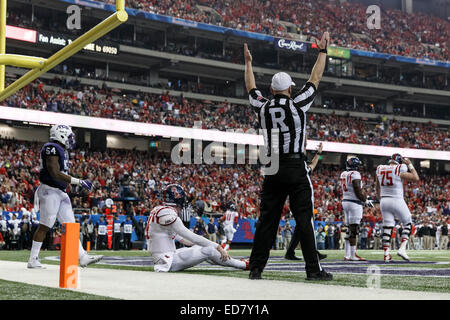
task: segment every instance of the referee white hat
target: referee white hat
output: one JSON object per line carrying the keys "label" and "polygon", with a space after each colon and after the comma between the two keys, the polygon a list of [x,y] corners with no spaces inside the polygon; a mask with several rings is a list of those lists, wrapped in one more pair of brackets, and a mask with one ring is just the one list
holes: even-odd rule
{"label": "referee white hat", "polygon": [[295,86],[295,84],[292,80],[291,76],[288,74],[284,72],[277,72],[272,78],[271,86],[273,90],[278,91],[282,91],[287,89],[291,86]]}

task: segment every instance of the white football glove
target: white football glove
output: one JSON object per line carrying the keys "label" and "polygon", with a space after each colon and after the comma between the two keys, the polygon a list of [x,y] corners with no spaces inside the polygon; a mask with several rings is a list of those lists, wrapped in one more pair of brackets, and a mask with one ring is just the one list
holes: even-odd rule
{"label": "white football glove", "polygon": [[364,204],[366,206],[372,208],[374,207],[373,200],[369,199],[368,198]]}

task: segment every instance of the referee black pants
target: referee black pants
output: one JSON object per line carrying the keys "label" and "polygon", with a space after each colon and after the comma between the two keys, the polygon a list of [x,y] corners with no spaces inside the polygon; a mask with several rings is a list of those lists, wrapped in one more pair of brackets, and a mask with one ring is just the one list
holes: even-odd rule
{"label": "referee black pants", "polygon": [[255,227],[256,228],[249,266],[251,270],[256,268],[263,270],[268,260],[271,248],[275,240],[280,220],[283,207],[288,195],[290,200],[290,208],[296,221],[296,229],[299,237],[307,274],[317,272],[322,269],[320,265],[317,251],[314,231],[313,214],[313,188],[306,167],[305,161],[301,159],[281,159],[278,172],[274,175],[267,175],[264,180],[261,193],[260,215]]}

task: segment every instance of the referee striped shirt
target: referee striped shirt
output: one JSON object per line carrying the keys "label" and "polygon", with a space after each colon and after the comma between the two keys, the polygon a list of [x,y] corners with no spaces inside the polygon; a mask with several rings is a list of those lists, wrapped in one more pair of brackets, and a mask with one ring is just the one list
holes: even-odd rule
{"label": "referee striped shirt", "polygon": [[305,154],[305,145],[304,143],[306,131],[306,113],[312,104],[316,94],[316,89],[313,83],[307,82],[301,90],[290,98],[288,96],[280,94],[275,95],[273,99],[270,100],[262,96],[261,92],[255,88],[249,92],[249,99],[250,103],[257,115],[261,129],[263,129],[263,134],[265,143],[269,156],[272,149],[272,133],[278,133],[278,138],[273,141],[278,144],[273,146],[274,149],[278,149],[279,154]]}
{"label": "referee striped shirt", "polygon": [[182,221],[186,223],[190,222],[191,216],[192,207],[189,203],[187,206],[183,206],[179,213],[179,216]]}

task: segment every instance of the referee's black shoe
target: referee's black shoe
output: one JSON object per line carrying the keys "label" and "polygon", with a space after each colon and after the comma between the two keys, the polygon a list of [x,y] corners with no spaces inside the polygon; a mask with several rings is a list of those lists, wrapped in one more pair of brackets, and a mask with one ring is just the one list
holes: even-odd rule
{"label": "referee's black shoe", "polygon": [[326,281],[329,281],[333,279],[333,275],[331,273],[327,273],[327,272],[323,270],[321,271],[307,274],[306,280]]}
{"label": "referee's black shoe", "polygon": [[285,259],[290,260],[301,260],[303,259],[294,255],[296,254],[286,254],[284,257]]}
{"label": "referee's black shoe", "polygon": [[322,254],[318,251],[317,251],[319,258],[319,260],[322,260],[328,257],[327,256],[326,254]]}
{"label": "referee's black shoe", "polygon": [[261,273],[263,272],[260,269],[256,268],[250,270],[249,279],[254,280],[262,279]]}

